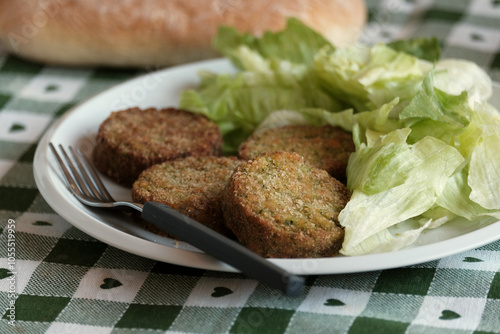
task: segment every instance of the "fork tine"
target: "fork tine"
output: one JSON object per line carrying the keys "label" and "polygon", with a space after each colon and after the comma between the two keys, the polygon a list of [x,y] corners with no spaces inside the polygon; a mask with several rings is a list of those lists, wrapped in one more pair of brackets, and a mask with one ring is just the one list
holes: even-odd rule
{"label": "fork tine", "polygon": [[70,149],[82,173],[83,177],[93,193],[97,197],[104,201],[115,201],[102,182],[93,165],[83,153],[78,149],[75,152],[70,146]]}
{"label": "fork tine", "polygon": [[[74,178],[75,182],[82,193],[89,198],[95,198],[95,197],[91,192],[87,186],[84,180],[82,179],[81,172],[79,172],[70,158],[66,152],[62,145],[59,145],[59,148],[62,153],[62,155],[66,161],[66,164],[71,172]],[[71,146],[70,149],[71,151]]]}
{"label": "fork tine", "polygon": [[[81,190],[77,182],[70,171],[69,171],[60,155],[57,150],[52,143],[48,143],[58,163],[58,165],[62,172],[64,177],[67,184],[73,192],[79,196],[83,196],[84,195]],[[59,145],[62,150],[63,153],[65,154],[64,150],[61,145]]]}
{"label": "fork tine", "polygon": [[92,180],[89,176],[79,157],[71,146],[69,146],[68,149],[70,152],[73,159],[76,164],[76,168],[78,169],[79,175],[81,177],[81,181],[85,184],[85,186],[89,193],[88,194],[99,200],[104,201],[106,200],[103,196],[96,188],[93,181]]}

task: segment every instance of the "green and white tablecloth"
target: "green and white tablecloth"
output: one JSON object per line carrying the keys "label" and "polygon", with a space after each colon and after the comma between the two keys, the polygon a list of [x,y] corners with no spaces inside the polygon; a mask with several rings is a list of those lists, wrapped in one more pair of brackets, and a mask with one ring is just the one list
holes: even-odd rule
{"label": "green and white tablecloth", "polygon": [[[81,100],[138,74],[134,71],[90,69],[74,69],[51,67],[25,61],[0,52],[0,333],[153,333],[157,332],[182,333],[500,333],[500,241],[439,260],[404,268],[355,274],[309,276],[304,294],[298,298],[288,298],[240,274],[213,272],[161,263],[124,252],[96,240],[73,227],[54,212],[41,197],[33,179],[33,157],[39,139],[52,122]],[[483,66],[495,81],[500,81],[500,0],[469,0],[441,1],[421,0],[389,1],[368,1],[370,19],[362,38],[366,42],[384,41],[413,36],[436,36],[442,44],[443,56],[470,59]]]}

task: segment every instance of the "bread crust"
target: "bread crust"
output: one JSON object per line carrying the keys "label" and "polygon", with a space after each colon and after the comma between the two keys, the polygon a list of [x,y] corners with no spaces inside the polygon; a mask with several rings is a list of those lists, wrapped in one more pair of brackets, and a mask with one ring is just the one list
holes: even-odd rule
{"label": "bread crust", "polygon": [[52,64],[77,66],[156,67],[179,64],[219,56],[210,45],[220,25],[230,25],[240,31],[260,35],[266,30],[277,31],[284,28],[288,17],[295,17],[322,34],[337,46],[351,44],[359,37],[366,21],[367,12],[364,0],[250,0],[123,0],[118,2],[113,0],[0,0],[0,40],[5,49],[25,58]]}

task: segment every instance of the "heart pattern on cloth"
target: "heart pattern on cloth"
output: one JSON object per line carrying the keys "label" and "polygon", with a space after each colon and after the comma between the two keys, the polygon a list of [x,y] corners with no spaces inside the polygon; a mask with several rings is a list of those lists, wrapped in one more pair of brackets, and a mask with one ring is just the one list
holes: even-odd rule
{"label": "heart pattern on cloth", "polygon": [[345,303],[337,299],[331,298],[329,300],[328,298],[324,304],[326,306],[344,306],[345,304]]}
{"label": "heart pattern on cloth", "polygon": [[234,292],[230,289],[229,288],[220,286],[221,287],[216,287],[215,286],[214,291],[211,295],[212,297],[219,298],[233,293]]}
{"label": "heart pattern on cloth", "polygon": [[443,310],[441,315],[439,318],[439,319],[444,320],[453,320],[461,317],[461,315],[451,310]]}
{"label": "heart pattern on cloth", "polygon": [[105,289],[110,289],[118,287],[122,285],[123,284],[119,281],[115,279],[111,278],[106,278],[103,280],[103,284],[100,285],[100,288]]}
{"label": "heart pattern on cloth", "polygon": [[11,133],[13,132],[17,132],[24,131],[26,129],[25,125],[20,123],[13,123],[9,129],[10,134]]}
{"label": "heart pattern on cloth", "polygon": [[52,226],[52,224],[48,222],[44,221],[39,221],[41,220],[34,222],[33,225],[38,226]]}
{"label": "heart pattern on cloth", "polygon": [[46,86],[45,89],[46,92],[52,92],[57,91],[59,90],[59,86],[55,84],[50,84]]}
{"label": "heart pattern on cloth", "polygon": [[0,268],[0,279],[2,279],[12,276],[13,274],[12,272],[5,268]]}
{"label": "heart pattern on cloth", "polygon": [[476,41],[483,41],[484,39],[484,37],[480,34],[478,34],[474,33],[470,35],[471,40]]}

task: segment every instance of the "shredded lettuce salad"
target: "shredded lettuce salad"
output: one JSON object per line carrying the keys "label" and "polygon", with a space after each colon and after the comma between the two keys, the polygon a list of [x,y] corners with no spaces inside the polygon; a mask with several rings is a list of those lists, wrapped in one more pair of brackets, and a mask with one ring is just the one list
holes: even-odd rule
{"label": "shredded lettuce salad", "polygon": [[[414,243],[422,232],[442,225],[458,217],[474,222],[484,218],[500,219],[500,155],[497,151],[500,143],[500,113],[487,102],[492,93],[492,82],[488,75],[474,63],[458,59],[440,59],[439,43],[434,38],[419,38],[369,46],[357,44],[346,48],[337,48],[320,35],[295,19],[289,19],[285,30],[275,33],[268,32],[259,37],[241,33],[230,27],[221,27],[213,43],[214,47],[230,60],[240,70],[235,74],[216,74],[209,71],[201,71],[199,88],[182,92],[180,107],[205,115],[219,125],[225,140],[225,153],[235,153],[239,144],[254,132],[261,129],[292,124],[335,125],[351,132],[357,149],[350,157],[347,172],[347,186],[352,193],[351,199],[338,218],[345,229],[345,238],[341,252],[345,256],[398,250]],[[411,226],[401,233],[394,233],[391,228],[402,223]]]}

